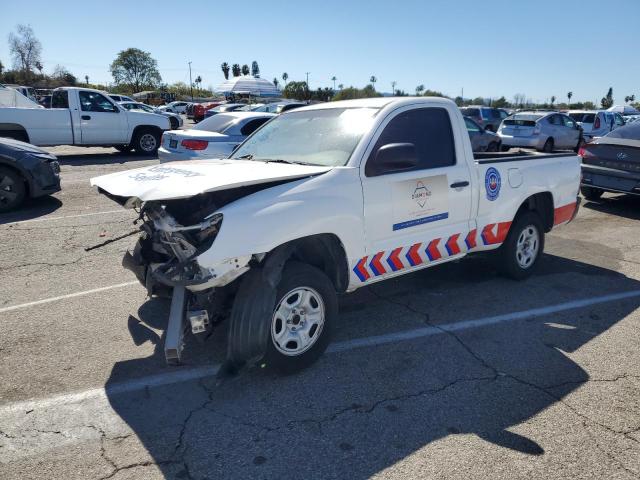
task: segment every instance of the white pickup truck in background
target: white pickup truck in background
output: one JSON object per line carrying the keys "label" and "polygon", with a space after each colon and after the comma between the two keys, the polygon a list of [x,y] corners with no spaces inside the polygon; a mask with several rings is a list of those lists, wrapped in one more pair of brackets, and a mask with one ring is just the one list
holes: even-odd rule
{"label": "white pickup truck in background", "polygon": [[9,137],[39,146],[73,145],[78,146],[112,146],[122,151],[129,151],[133,149],[142,154],[152,154],[156,152],[160,144],[162,132],[170,128],[169,121],[165,116],[138,111],[128,111],[120,106],[105,94],[97,90],[73,87],[64,87],[53,90],[51,109],[0,107],[0,137]]}
{"label": "white pickup truck in background", "polygon": [[326,348],[337,313],[337,294],[483,251],[495,250],[497,265],[507,276],[521,280],[532,273],[543,251],[545,233],[571,220],[577,214],[581,159],[573,154],[478,154],[474,157],[463,117],[452,100],[420,97],[367,99],[319,104],[287,112],[264,125],[246,140],[229,159],[175,162],[101,176],[90,181],[104,194],[128,208],[139,208],[142,234],[133,252],[126,254],[122,264],[133,271],[150,293],[173,295],[165,346],[166,360],[175,362],[181,357],[183,322],[189,323],[193,333],[202,334],[229,316],[227,372],[258,360],[283,371],[297,370],[313,362]]}

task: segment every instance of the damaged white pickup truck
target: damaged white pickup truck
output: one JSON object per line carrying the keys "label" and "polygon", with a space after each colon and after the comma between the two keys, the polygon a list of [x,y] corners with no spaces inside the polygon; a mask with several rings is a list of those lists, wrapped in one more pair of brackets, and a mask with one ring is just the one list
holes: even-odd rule
{"label": "damaged white pickup truck", "polygon": [[320,104],[284,113],[257,130],[228,158],[164,164],[92,178],[99,191],[126,207],[138,210],[142,233],[135,249],[124,257],[123,265],[133,271],[151,295],[173,295],[164,351],[169,362],[180,361],[184,327],[189,326],[195,335],[206,335],[226,317],[229,322],[226,372],[257,361],[289,373],[309,365],[325,351],[337,313],[337,295],[376,282],[456,259],[469,253],[496,249],[497,266],[508,276],[521,280],[531,274],[544,249],[544,235],[555,226],[569,222],[577,213],[581,161],[574,154],[473,154],[462,115],[449,99],[424,98],[382,98]]}

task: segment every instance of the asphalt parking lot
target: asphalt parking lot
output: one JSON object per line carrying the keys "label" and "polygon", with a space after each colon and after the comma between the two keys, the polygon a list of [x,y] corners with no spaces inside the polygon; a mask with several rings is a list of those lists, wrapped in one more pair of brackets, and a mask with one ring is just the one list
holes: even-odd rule
{"label": "asphalt parking lot", "polygon": [[114,149],[52,148],[62,163],[62,191],[52,197],[30,202],[24,210],[0,218],[0,321],[0,479],[63,479],[382,478],[638,478],[640,474],[640,222],[640,199],[608,195],[600,202],[585,202],[576,220],[547,236],[546,253],[534,278],[518,283],[498,276],[488,258],[476,257],[403,276],[341,297],[341,317],[329,352],[313,367],[296,376],[280,377],[257,368],[223,384],[215,381],[216,368],[224,358],[223,330],[203,343],[188,342],[184,366],[168,368],[163,359],[162,338],[169,306],[166,300],[145,298],[145,291],[119,262],[134,236],[85,252],[87,248],[132,231],[134,215],[96,193],[88,184],[92,176],[153,164],[158,160],[120,155]]}

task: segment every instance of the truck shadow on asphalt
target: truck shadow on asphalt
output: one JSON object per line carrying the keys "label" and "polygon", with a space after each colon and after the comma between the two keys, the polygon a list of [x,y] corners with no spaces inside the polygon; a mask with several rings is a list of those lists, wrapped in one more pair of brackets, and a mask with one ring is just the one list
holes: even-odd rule
{"label": "truck shadow on asphalt", "polygon": [[[640,306],[640,299],[636,297],[627,300],[568,312],[562,315],[524,320],[372,347],[328,353],[315,365],[298,375],[282,377],[257,368],[221,385],[211,378],[149,389],[134,393],[110,393],[110,388],[137,371],[157,371],[164,362],[162,340],[153,329],[163,329],[169,303],[153,299],[140,307],[138,319],[130,316],[129,323],[136,344],[151,340],[156,346],[154,356],[117,363],[105,388],[113,409],[128,424],[148,455],[135,461],[156,463],[166,478],[342,478],[365,479],[388,468],[436,442],[445,442],[463,458],[485,441],[521,455],[544,456],[549,426],[543,423],[544,438],[537,438],[530,424],[538,414],[558,408],[563,422],[579,424],[583,421],[562,400],[590,379],[586,371],[570,358],[572,353],[598,337]],[[483,258],[430,269],[359,291],[342,299],[343,313],[336,334],[343,342],[360,335],[387,333],[389,319],[396,315],[413,318],[413,329],[426,321],[437,323],[438,311],[463,298],[445,294],[460,288],[461,282],[479,291],[465,300],[478,318],[484,315],[486,292],[499,290],[508,311],[522,310],[523,292],[534,292],[537,285],[574,281],[579,283],[572,300],[605,294],[610,286],[616,292],[640,289],[640,283],[610,269],[617,265],[596,266],[546,254],[537,275],[528,282],[514,283],[498,279]],[[187,362],[221,361],[222,341],[213,338]],[[426,477],[430,474],[428,458],[442,446],[419,460]],[[444,297],[419,294],[430,287],[444,293]],[[606,287],[588,291],[597,276]],[[535,298],[536,307],[548,305],[550,298]]]}

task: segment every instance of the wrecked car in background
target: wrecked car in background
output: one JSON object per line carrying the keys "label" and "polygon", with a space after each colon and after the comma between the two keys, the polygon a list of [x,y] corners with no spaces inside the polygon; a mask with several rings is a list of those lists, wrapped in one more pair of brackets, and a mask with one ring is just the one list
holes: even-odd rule
{"label": "wrecked car in background", "polygon": [[228,159],[173,162],[94,178],[91,182],[100,192],[126,207],[138,210],[141,233],[138,243],[122,260],[152,295],[170,295],[172,299],[164,350],[168,362],[179,362],[185,321],[195,335],[204,335],[226,318],[230,320],[225,373],[257,361],[285,372],[297,371],[315,361],[327,346],[337,314],[337,294],[462,257],[471,252],[496,250],[498,264],[506,275],[519,280],[531,275],[544,249],[544,235],[555,226],[570,222],[577,212],[580,162],[576,155],[473,154],[463,117],[454,103],[447,99],[422,97],[366,99],[315,105],[284,113],[258,129]]}

